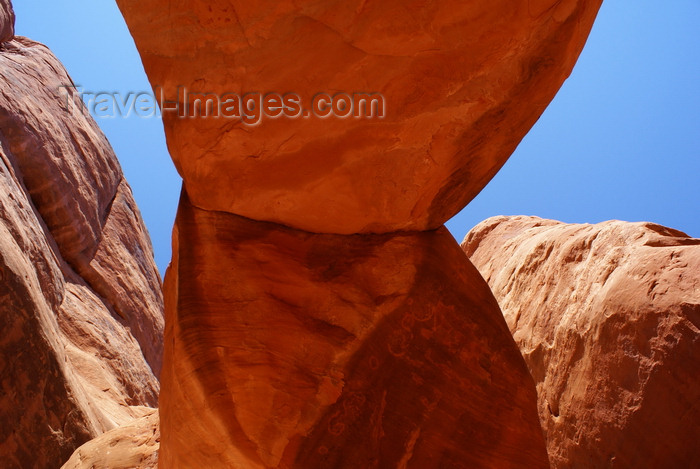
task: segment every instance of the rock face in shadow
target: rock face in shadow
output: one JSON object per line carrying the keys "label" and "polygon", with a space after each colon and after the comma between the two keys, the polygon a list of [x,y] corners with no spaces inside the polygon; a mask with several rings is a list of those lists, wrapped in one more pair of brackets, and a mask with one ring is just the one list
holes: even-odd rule
{"label": "rock face in shadow", "polygon": [[700,241],[678,231],[650,223],[605,222],[595,225],[572,225],[531,217],[495,217],[480,223],[466,237],[462,247],[492,288],[537,385],[540,417],[546,436],[550,460],[554,468],[610,467],[615,468],[698,467],[700,463],[700,386]]}
{"label": "rock face in shadow", "polygon": [[[345,0],[188,1],[173,6],[166,0],[118,0],[151,82],[169,103],[164,119],[168,147],[195,207],[224,211],[314,232],[347,234],[436,229],[465,206],[495,174],[546,107],[572,69],[600,6],[601,0],[457,1],[426,2]],[[179,118],[179,114],[191,114],[195,101],[185,112],[184,90],[225,98],[233,93],[296,93],[301,99],[298,118],[265,118],[257,125],[244,125],[224,108],[217,118]],[[318,93],[380,93],[384,98],[385,118],[305,118]]]}
{"label": "rock face in shadow", "polygon": [[61,469],[156,469],[158,465],[158,452],[160,437],[157,410],[149,410],[145,416],[109,431],[86,443],[79,448],[75,452]]}
{"label": "rock face in shadow", "polygon": [[12,5],[9,0],[0,0],[0,43],[11,40],[14,36],[14,29],[15,17]]}
{"label": "rock face in shadow", "polygon": [[225,213],[197,209],[183,195],[176,223],[175,256],[166,276],[166,352],[160,406],[162,439],[160,467],[331,468],[548,467],[541,430],[536,415],[534,387],[491,292],[445,228],[436,231],[354,236],[312,234]]}
{"label": "rock face in shadow", "polygon": [[[18,36],[0,45],[0,453],[3,468],[59,468],[83,442],[139,416],[157,404],[162,344],[162,295],[148,235],[112,149],[94,121],[74,98],[69,102],[59,87],[73,84],[58,60],[42,45]],[[9,10],[4,1],[0,10],[2,21]]]}

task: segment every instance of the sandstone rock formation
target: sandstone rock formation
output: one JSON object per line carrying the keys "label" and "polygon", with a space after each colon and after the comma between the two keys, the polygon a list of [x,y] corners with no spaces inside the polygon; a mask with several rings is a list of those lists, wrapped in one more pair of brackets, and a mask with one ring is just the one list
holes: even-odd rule
{"label": "sandstone rock formation", "polygon": [[573,225],[531,217],[495,217],[482,222],[469,233],[462,246],[495,293],[504,315],[537,384],[540,417],[546,436],[550,460],[554,468],[662,468],[700,467],[700,386],[700,241],[678,231],[650,223],[607,222],[594,225]]}
{"label": "sandstone rock formation", "polygon": [[[156,376],[161,365],[162,331],[162,296],[149,238],[111,147],[93,120],[75,98],[71,106],[59,87],[73,84],[62,66],[46,47],[22,37],[7,38],[5,32],[13,29],[3,22],[3,42],[0,47],[0,455],[3,468],[58,468],[83,442],[143,414],[156,404],[159,386]],[[9,4],[2,1],[1,20],[6,21]]]}
{"label": "sandstone rock formation", "polygon": [[15,18],[13,8],[10,0],[0,0],[0,43],[2,43],[11,40],[14,36],[14,28]]}
{"label": "sandstone rock formation", "polygon": [[[602,0],[498,0],[487,2],[440,1],[428,2],[345,0],[188,1],[175,4],[167,0],[117,0],[141,54],[150,81],[173,103],[180,100],[180,110],[163,112],[168,147],[194,205],[205,209],[226,211],[257,220],[271,221],[313,232],[349,234],[435,229],[464,207],[490,180],[545,108],[572,69]],[[312,97],[319,93],[380,93],[385,97],[384,119],[328,118],[269,118],[252,127],[231,118],[181,118],[184,91],[224,96],[228,93],[297,93],[308,111]]]}
{"label": "sandstone rock formation", "polygon": [[160,436],[157,410],[150,410],[145,416],[119,427],[109,431],[86,443],[76,450],[72,457],[60,469],[156,469],[158,465],[158,452]]}
{"label": "sandstone rock formation", "polygon": [[[153,89],[163,98],[163,117],[169,150],[185,184],[175,231],[174,259],[165,281],[166,325],[161,400],[160,467],[324,468],[547,467],[544,444],[535,413],[534,389],[490,291],[441,225],[482,189],[531,127],[570,72],[594,20],[601,1],[563,0],[472,2],[339,1],[215,1],[117,0],[140,52]],[[381,93],[385,103],[383,119],[313,118],[302,109],[319,93]],[[296,117],[263,118],[254,122],[264,103],[243,99],[252,119],[236,119],[217,106],[235,94],[256,98],[271,93],[295,93],[301,101]],[[200,93],[199,114],[191,94]]]}
{"label": "sandstone rock formation", "polygon": [[161,467],[194,468],[317,468],[548,467],[541,432],[537,421],[534,388],[492,295],[447,230],[354,236],[312,234],[225,213],[197,209],[183,195],[176,223],[173,262],[166,277],[166,354],[161,383]]}

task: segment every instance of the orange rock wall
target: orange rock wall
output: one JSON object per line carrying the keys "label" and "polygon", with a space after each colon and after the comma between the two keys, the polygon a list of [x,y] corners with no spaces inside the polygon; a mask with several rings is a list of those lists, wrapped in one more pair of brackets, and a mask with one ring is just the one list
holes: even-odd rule
{"label": "orange rock wall", "polygon": [[175,258],[167,275],[166,351],[160,404],[162,437],[160,467],[332,468],[387,467],[547,467],[542,437],[535,413],[534,388],[491,293],[446,230],[363,236],[319,235],[249,220],[235,215],[197,209],[183,195],[176,224]]}
{"label": "orange rock wall", "polygon": [[457,1],[275,0],[257,1],[214,1],[118,0],[153,86],[161,87],[167,99],[178,100],[178,87],[204,94],[294,92],[308,100],[319,92],[377,92],[386,97],[385,119],[296,118],[266,119],[254,127],[226,118],[181,119],[173,112],[163,113],[168,147],[194,205],[203,209],[226,211],[257,220],[270,221],[312,232],[344,234],[436,229],[465,206],[495,174],[546,107],[572,69],[600,5],[600,0]]}

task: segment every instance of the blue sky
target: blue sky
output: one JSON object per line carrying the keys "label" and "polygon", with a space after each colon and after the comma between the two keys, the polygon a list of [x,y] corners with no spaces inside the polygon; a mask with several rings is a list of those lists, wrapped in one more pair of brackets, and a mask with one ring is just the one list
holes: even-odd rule
{"label": "blue sky", "polygon": [[[588,42],[573,73],[531,132],[527,135],[503,169],[471,204],[448,223],[448,228],[459,241],[473,225],[493,215],[534,215],[575,223],[593,223],[611,219],[657,222],[700,238],[700,3],[696,0],[653,1],[647,0],[605,0]],[[48,45],[68,69],[75,82],[89,91],[150,91],[136,48],[113,0],[14,0],[18,33]],[[162,273],[170,260],[170,238],[181,182],[170,161],[160,120],[132,117],[128,119],[97,119],[117,153],[152,237],[157,263]]]}

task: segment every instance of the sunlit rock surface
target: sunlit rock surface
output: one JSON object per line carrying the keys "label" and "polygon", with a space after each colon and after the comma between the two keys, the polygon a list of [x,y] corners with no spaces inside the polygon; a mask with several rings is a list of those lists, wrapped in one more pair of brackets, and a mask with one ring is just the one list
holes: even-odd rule
{"label": "sunlit rock surface", "polygon": [[[63,67],[45,46],[22,37],[0,44],[0,466],[4,468],[59,468],[79,445],[105,431],[145,414],[148,406],[156,406],[159,386],[156,376],[161,366],[163,316],[159,276],[154,263],[150,240],[113,151],[94,121],[79,106],[71,113],[58,87],[72,84]],[[6,21],[7,3],[0,3],[0,20]],[[5,41],[8,28],[4,22],[1,29]]]}
{"label": "sunlit rock surface", "polygon": [[160,437],[157,410],[149,410],[145,416],[135,420],[109,431],[86,443],[79,448],[75,452],[61,469],[156,469],[158,465],[158,452]]}
{"label": "sunlit rock surface", "polygon": [[492,288],[538,387],[540,419],[546,435],[550,459],[554,468],[581,468],[604,467],[621,468],[696,467],[700,466],[700,385],[700,239],[691,238],[681,232],[655,224],[611,221],[593,225],[573,225],[531,217],[495,217],[480,223],[468,234],[462,246]]}
{"label": "sunlit rock surface", "polygon": [[163,112],[169,149],[194,205],[204,209],[226,211],[257,220],[271,221],[313,232],[350,233],[435,229],[464,207],[491,179],[546,107],[569,74],[583,46],[601,2],[597,0],[461,1],[434,1],[428,2],[345,0],[188,1],[175,3],[165,0],[118,0],[153,86],[163,90],[166,100],[177,101],[185,88],[190,93],[297,93],[311,112],[310,99],[318,93],[382,93],[386,112],[384,119],[329,118],[266,118],[254,127],[232,118],[180,119],[177,112]]}

